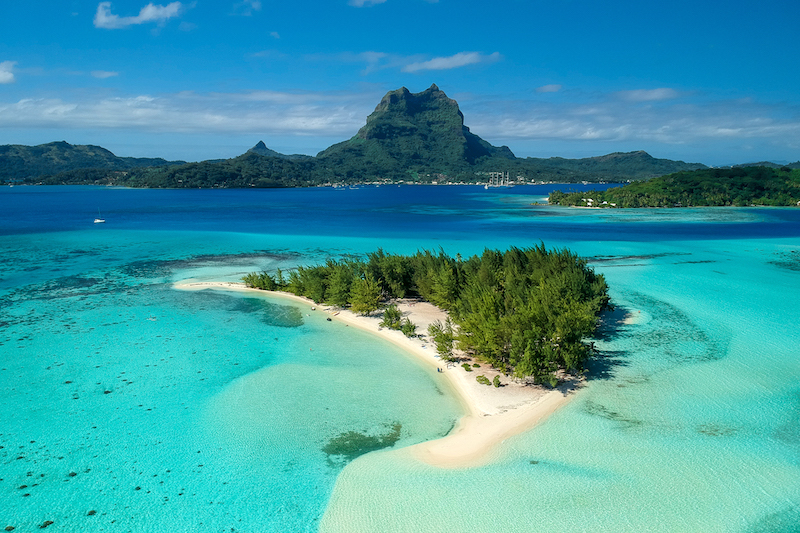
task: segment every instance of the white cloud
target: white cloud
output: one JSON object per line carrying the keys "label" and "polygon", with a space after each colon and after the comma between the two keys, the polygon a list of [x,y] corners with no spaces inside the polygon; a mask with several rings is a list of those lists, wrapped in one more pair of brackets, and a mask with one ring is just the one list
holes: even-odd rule
{"label": "white cloud", "polygon": [[165,6],[151,3],[142,8],[137,16],[120,17],[111,13],[111,2],[101,2],[98,6],[94,19],[94,26],[98,28],[111,29],[118,29],[150,22],[154,22],[162,24],[171,18],[179,16],[185,8],[180,2],[173,2]]}
{"label": "white cloud", "polygon": [[658,89],[644,90],[636,90],[624,91],[617,93],[619,97],[626,101],[637,102],[658,101],[674,99],[680,96],[677,90],[669,88],[656,88]]}
{"label": "white cloud", "polygon": [[271,33],[270,31],[270,36],[276,39],[280,39],[280,35],[278,32],[274,31],[272,31]]}
{"label": "white cloud", "polygon": [[234,14],[244,16],[251,16],[253,12],[261,10],[262,5],[260,0],[244,0],[233,5]]}
{"label": "white cloud", "polygon": [[416,72],[424,70],[444,70],[456,68],[479,63],[489,63],[498,61],[502,56],[497,52],[487,55],[476,52],[461,52],[454,55],[446,57],[438,57],[425,61],[411,63],[404,66],[402,70],[405,72]]}
{"label": "white cloud", "polygon": [[562,85],[558,84],[549,84],[536,88],[536,93],[551,93],[558,92],[562,89]]}
{"label": "white cloud", "polygon": [[15,77],[13,72],[13,68],[17,63],[13,61],[4,61],[0,63],[0,84],[9,84],[15,82]]}
{"label": "white cloud", "polygon": [[90,73],[93,77],[100,79],[104,79],[117,76],[120,74],[114,71],[109,71],[95,70]]}
{"label": "white cloud", "polygon": [[348,0],[348,4],[355,7],[362,7],[375,5],[384,3],[387,0]]}

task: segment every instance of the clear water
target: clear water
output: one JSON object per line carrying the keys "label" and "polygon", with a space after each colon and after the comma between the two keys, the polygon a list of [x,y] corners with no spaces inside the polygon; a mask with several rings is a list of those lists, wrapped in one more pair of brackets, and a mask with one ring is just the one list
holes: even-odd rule
{"label": "clear water", "polygon": [[[68,531],[694,531],[790,532],[800,524],[800,310],[800,211],[792,209],[729,209],[602,211],[530,206],[549,192],[547,186],[488,191],[474,187],[407,187],[347,189],[172,191],[97,188],[17,187],[0,189],[0,521],[26,532],[51,519],[50,529]],[[237,280],[243,273],[383,249],[404,254],[428,247],[468,255],[487,247],[528,246],[539,242],[576,249],[608,278],[617,309],[595,339],[603,355],[592,364],[590,386],[543,424],[502,444],[492,465],[473,469],[441,470],[416,463],[403,447],[446,434],[462,412],[445,383],[393,347],[291,302],[218,291],[182,292],[170,288],[178,279]],[[388,434],[400,427],[395,446],[353,459],[329,453],[331,440],[352,430],[367,437]],[[99,209],[107,224],[91,224]]]}

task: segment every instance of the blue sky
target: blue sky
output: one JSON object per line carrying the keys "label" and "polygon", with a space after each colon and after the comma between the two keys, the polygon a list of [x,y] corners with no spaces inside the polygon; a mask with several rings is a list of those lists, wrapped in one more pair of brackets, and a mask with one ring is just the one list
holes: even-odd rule
{"label": "blue sky", "polygon": [[118,155],[197,160],[238,156],[260,140],[279,152],[312,154],[354,135],[385,92],[404,86],[416,93],[434,84],[458,101],[470,129],[493,144],[509,146],[519,157],[587,157],[619,151],[647,150],[652,156],[718,165],[766,160],[795,161],[800,159],[800,44],[800,1],[642,1],[428,0],[197,0],[180,2],[32,0],[6,3],[0,11],[0,144],[38,144],[57,140],[104,146]]}

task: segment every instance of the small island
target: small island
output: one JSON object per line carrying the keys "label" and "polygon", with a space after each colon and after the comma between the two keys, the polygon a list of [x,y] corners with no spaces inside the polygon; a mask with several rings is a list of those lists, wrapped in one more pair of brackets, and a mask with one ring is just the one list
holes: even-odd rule
{"label": "small island", "polygon": [[411,256],[388,254],[381,250],[368,254],[367,259],[346,259],[284,272],[247,274],[243,283],[187,281],[176,285],[177,289],[192,290],[214,289],[258,292],[302,302],[312,310],[328,313],[328,318],[372,332],[397,345],[439,371],[449,381],[467,413],[446,437],[409,447],[408,453],[431,465],[448,468],[470,466],[485,462],[496,444],[539,423],[571,398],[570,392],[581,386],[584,364],[593,350],[583,340],[596,329],[601,311],[611,308],[605,279],[586,266],[586,261],[567,250],[548,250],[542,245],[526,249],[512,248],[504,252],[489,250],[468,259],[424,251]]}
{"label": "small island", "polygon": [[[604,277],[588,267],[586,261],[567,250],[548,250],[541,245],[526,249],[512,248],[504,252],[489,250],[468,259],[423,251],[411,256],[388,254],[381,250],[369,254],[366,261],[358,259],[329,260],[326,264],[292,270],[287,277],[279,270],[274,277],[266,272],[249,274],[242,279],[248,287],[283,291],[308,298],[314,302],[348,308],[354,313],[366,315],[378,310],[383,303],[411,296],[432,304],[448,313],[446,321],[431,324],[428,331],[441,357],[448,361],[455,361],[454,348],[509,375],[557,385],[556,372],[580,373],[591,349],[582,340],[595,331],[599,314],[609,307],[608,289]],[[382,326],[403,331],[409,337],[416,333],[415,324],[402,317],[395,306],[390,304],[383,313]]]}
{"label": "small island", "polygon": [[549,204],[554,205],[599,208],[681,207],[724,206],[800,206],[800,169],[787,166],[776,168],[764,166],[702,169],[675,173],[641,182],[636,182],[602,191],[567,192],[555,191],[549,195]]}

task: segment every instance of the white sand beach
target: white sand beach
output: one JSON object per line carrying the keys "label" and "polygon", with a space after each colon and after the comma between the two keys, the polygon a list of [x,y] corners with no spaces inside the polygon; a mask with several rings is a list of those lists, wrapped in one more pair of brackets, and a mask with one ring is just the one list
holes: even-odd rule
{"label": "white sand beach", "polygon": [[[188,280],[174,284],[174,288],[181,290],[199,290],[210,289],[247,292],[292,300],[330,315],[332,320],[337,320],[380,336],[428,364],[441,370],[442,374],[451,384],[467,412],[452,431],[443,438],[418,444],[409,449],[416,457],[427,464],[444,468],[459,468],[479,465],[488,462],[496,445],[509,437],[525,431],[541,422],[571,399],[574,391],[583,385],[582,379],[567,380],[555,389],[540,387],[514,381],[484,364],[469,373],[459,365],[449,365],[438,357],[435,347],[426,334],[429,325],[437,320],[444,322],[447,317],[446,312],[426,302],[403,300],[395,302],[402,313],[417,326],[418,337],[408,338],[402,332],[380,327],[381,312],[365,317],[336,307],[317,304],[308,299],[287,293],[247,288],[243,283],[227,282],[206,282]],[[490,381],[499,374],[502,386],[498,388],[479,384],[475,378],[484,374]]]}

